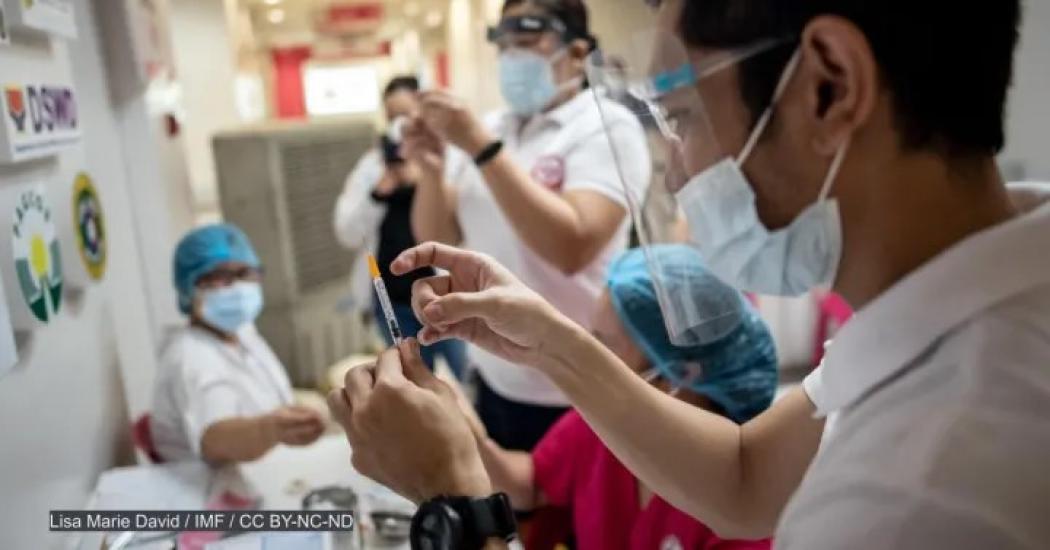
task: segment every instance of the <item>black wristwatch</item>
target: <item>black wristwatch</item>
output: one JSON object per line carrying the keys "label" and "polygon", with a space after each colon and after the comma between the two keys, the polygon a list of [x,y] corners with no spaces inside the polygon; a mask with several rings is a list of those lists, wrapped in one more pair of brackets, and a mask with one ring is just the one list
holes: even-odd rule
{"label": "black wristwatch", "polygon": [[498,493],[486,498],[452,497],[438,497],[423,503],[413,517],[410,534],[411,550],[481,550],[489,539],[497,538],[509,542],[516,536],[516,523],[510,501],[505,493]]}
{"label": "black wristwatch", "polygon": [[474,161],[476,166],[480,168],[492,160],[502,151],[504,144],[501,140],[495,140],[490,143],[474,156]]}

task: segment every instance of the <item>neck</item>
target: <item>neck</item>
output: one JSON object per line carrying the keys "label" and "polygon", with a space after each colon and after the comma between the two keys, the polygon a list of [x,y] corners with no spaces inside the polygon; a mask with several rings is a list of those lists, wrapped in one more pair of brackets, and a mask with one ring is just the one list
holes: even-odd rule
{"label": "neck", "polygon": [[843,253],[834,289],[848,301],[854,309],[860,309],[907,275],[960,241],[1011,218],[1015,213],[992,157],[971,161],[964,166],[930,155],[912,155],[868,171],[878,179],[856,186],[859,193],[841,198],[844,239]]}
{"label": "neck", "polygon": [[561,84],[558,92],[548,105],[540,112],[544,113],[548,113],[556,109],[567,102],[572,99],[581,91],[579,79],[574,78]]}
{"label": "neck", "polygon": [[237,344],[239,341],[236,334],[227,333],[212,326],[198,317],[195,316],[191,318],[191,325],[202,329],[212,334],[224,342],[231,344]]}

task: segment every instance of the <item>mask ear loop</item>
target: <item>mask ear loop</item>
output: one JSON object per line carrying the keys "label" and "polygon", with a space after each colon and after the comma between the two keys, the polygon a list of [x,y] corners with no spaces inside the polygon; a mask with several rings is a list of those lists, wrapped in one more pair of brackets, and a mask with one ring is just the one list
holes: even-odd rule
{"label": "mask ear loop", "polygon": [[822,202],[826,200],[830,192],[832,186],[837,177],[845,158],[851,142],[851,138],[847,137],[845,141],[836,153],[824,182],[820,193],[818,197],[818,202]]}
{"label": "mask ear loop", "polygon": [[685,366],[691,373],[687,376],[669,392],[669,395],[676,397],[685,388],[700,380],[703,376],[703,367],[697,363],[690,363]]}
{"label": "mask ear loop", "polygon": [[763,113],[741,152],[737,159],[737,165],[742,166],[750,156],[757,143],[770,121],[773,114],[774,108],[780,99],[801,61],[801,48],[796,50],[781,76],[769,105]]}

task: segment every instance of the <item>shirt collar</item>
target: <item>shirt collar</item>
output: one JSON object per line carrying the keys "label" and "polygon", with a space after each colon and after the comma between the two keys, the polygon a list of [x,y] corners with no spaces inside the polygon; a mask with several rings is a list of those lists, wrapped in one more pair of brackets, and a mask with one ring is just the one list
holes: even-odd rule
{"label": "shirt collar", "polygon": [[974,235],[957,244],[908,275],[861,310],[842,329],[828,348],[822,370],[825,395],[818,412],[821,416],[854,404],[877,386],[904,369],[948,332],[992,306],[1025,291],[1050,282],[1050,257],[1046,249],[1047,237],[1050,233],[1050,185],[1029,186],[1010,186],[1011,195],[1021,208],[1043,203],[1030,212]]}

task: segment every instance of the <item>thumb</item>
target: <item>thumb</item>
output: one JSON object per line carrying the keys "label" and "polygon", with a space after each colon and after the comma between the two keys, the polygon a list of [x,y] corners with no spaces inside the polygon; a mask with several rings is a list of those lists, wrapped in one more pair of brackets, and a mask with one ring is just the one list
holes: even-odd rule
{"label": "thumb", "polygon": [[415,385],[426,388],[432,388],[438,381],[436,377],[432,374],[425,364],[421,357],[419,342],[414,338],[406,338],[398,347],[400,354],[403,372],[405,377]]}
{"label": "thumb", "polygon": [[496,306],[496,297],[492,292],[486,291],[479,292],[460,292],[448,294],[434,300],[422,309],[423,316],[425,322],[438,328],[442,328],[471,319],[487,319]]}

